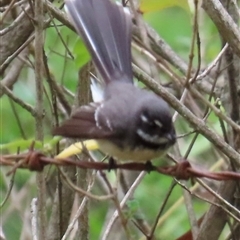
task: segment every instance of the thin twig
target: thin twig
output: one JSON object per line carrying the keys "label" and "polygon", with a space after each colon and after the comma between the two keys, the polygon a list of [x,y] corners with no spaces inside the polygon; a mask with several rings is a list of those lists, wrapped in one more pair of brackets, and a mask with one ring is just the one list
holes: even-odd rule
{"label": "thin twig", "polygon": [[[43,141],[44,136],[43,133],[43,109],[44,111],[43,102],[43,52],[44,40],[43,29],[44,25],[43,8],[43,1],[36,0],[34,4],[35,20],[35,76],[36,98],[36,114],[35,118],[36,138],[38,140]],[[44,173],[38,173],[36,177],[37,181],[38,196],[37,199],[37,207],[38,229],[38,235],[39,239],[47,239],[46,235],[47,231],[47,227],[46,204],[46,191],[45,178]]]}

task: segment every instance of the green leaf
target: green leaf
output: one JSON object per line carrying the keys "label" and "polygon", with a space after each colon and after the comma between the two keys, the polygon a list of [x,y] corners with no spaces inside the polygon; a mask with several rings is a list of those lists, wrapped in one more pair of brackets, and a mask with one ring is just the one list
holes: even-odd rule
{"label": "green leaf", "polygon": [[90,60],[90,56],[88,51],[84,43],[80,38],[76,43],[73,50],[75,57],[75,61],[77,68],[80,68],[84,65]]}
{"label": "green leaf", "polygon": [[[27,140],[19,139],[21,140],[16,140],[9,143],[4,144],[0,144],[0,150],[2,151],[6,151],[10,153],[16,153],[18,149],[22,152],[27,149],[29,149],[29,145],[30,147],[34,139]],[[34,148],[37,149],[42,149],[42,143],[37,141],[35,141]]]}
{"label": "green leaf", "polygon": [[189,8],[188,1],[186,0],[141,0],[140,3],[140,8],[139,8],[142,13],[146,13],[156,11],[163,10],[164,8],[175,7],[175,6],[180,7],[189,12]]}
{"label": "green leaf", "polygon": [[32,144],[33,140],[34,142],[34,149],[36,150],[40,150],[44,152],[46,152],[52,150],[53,147],[60,141],[61,137],[57,136],[53,137],[50,137],[50,139],[45,139],[45,141],[44,146],[40,141],[36,141],[33,139],[26,140],[20,139],[8,143],[2,144],[0,144],[0,150],[1,152],[5,152],[13,154],[20,150],[20,152],[23,152],[29,149],[29,148]]}
{"label": "green leaf", "polygon": [[134,217],[139,219],[143,219],[144,217],[140,211],[138,210],[140,210],[139,201],[135,199],[134,199],[127,201],[127,203],[126,204],[128,208],[125,212],[124,210],[125,216],[129,219],[130,219]]}

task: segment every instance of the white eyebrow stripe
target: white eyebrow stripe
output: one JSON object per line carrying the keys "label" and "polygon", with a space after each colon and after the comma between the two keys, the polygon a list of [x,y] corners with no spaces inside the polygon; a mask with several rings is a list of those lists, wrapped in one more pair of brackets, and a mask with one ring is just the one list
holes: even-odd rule
{"label": "white eyebrow stripe", "polygon": [[141,120],[144,122],[148,123],[149,121],[147,117],[145,115],[141,114]]}
{"label": "white eyebrow stripe", "polygon": [[150,135],[146,133],[141,129],[137,129],[137,133],[140,137],[141,138],[146,141],[151,143],[160,144],[164,144],[169,142],[169,140],[165,137],[161,137],[157,135]]}
{"label": "white eyebrow stripe", "polygon": [[162,128],[163,124],[158,120],[154,120],[154,122],[158,127]]}

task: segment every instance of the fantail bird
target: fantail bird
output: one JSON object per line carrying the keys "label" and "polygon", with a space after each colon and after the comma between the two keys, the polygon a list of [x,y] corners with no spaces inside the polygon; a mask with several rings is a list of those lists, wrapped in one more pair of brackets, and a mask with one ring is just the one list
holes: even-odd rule
{"label": "fantail bird", "polygon": [[160,156],[171,146],[175,143],[176,139],[175,130],[173,125],[169,107],[162,98],[151,92],[134,86],[131,62],[131,29],[132,23],[129,14],[125,13],[123,8],[108,0],[66,0],[66,5],[67,11],[74,24],[77,31],[81,36],[85,43],[92,57],[94,63],[103,80],[104,87],[103,97],[102,101],[79,107],[61,126],[54,129],[54,135],[59,135],[70,138],[89,139],[95,139],[97,142],[101,151],[115,159],[135,161],[147,161]]}

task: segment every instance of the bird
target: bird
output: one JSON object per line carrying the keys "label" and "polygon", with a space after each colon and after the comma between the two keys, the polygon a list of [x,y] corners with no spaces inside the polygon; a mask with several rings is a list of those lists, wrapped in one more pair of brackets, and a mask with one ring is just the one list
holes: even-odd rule
{"label": "bird", "polygon": [[[90,139],[96,140],[100,151],[116,160],[122,161],[143,162],[147,162],[153,159],[163,156],[167,151],[176,141],[176,135],[169,106],[162,98],[149,90],[140,88],[134,85],[132,68],[131,63],[131,45],[132,23],[130,15],[123,7],[109,0],[65,0],[65,7],[70,19],[73,23],[77,32],[83,40],[92,58],[93,63],[101,77],[102,99],[80,107],[61,125],[57,127],[53,130],[53,134],[65,137],[85,140]],[[92,90],[96,88],[96,84],[92,84]]]}

